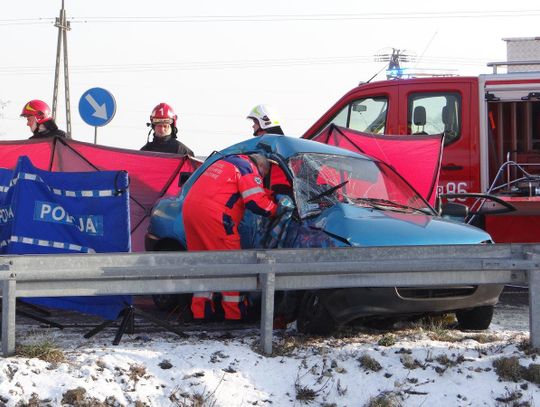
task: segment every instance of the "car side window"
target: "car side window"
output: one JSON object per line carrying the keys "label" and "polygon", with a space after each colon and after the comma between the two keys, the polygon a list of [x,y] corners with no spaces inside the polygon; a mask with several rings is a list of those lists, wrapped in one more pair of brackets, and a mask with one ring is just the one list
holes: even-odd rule
{"label": "car side window", "polygon": [[386,128],[388,105],[388,98],[385,96],[375,96],[356,100],[350,103],[341,110],[330,122],[336,125],[353,129],[359,131],[374,134],[384,134]]}
{"label": "car side window", "polygon": [[439,92],[433,92],[429,93],[411,93],[408,97],[408,134],[413,135],[425,135],[444,134],[445,138],[444,144],[447,145],[459,139],[461,132],[461,95],[456,92],[443,93]]}

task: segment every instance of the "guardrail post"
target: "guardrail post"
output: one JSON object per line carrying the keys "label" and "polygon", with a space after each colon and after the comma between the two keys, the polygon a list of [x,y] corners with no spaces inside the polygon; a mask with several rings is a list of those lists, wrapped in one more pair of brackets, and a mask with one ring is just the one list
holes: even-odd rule
{"label": "guardrail post", "polygon": [[540,348],[540,268],[537,267],[528,271],[529,291],[529,311],[530,333],[530,345],[534,348]]}
{"label": "guardrail post", "polygon": [[[275,273],[271,270],[270,272],[259,274],[259,282],[260,280],[262,294],[261,299],[262,303],[261,310],[261,323],[260,327],[261,331],[261,346],[264,353],[268,355],[272,354],[273,319],[274,309],[275,279]],[[272,265],[275,264],[275,259],[266,257],[266,255],[257,253],[258,263],[264,263]]]}
{"label": "guardrail post", "polygon": [[2,352],[4,357],[12,356],[15,352],[15,326],[16,304],[16,284],[15,275],[11,274],[9,279],[2,281]]}

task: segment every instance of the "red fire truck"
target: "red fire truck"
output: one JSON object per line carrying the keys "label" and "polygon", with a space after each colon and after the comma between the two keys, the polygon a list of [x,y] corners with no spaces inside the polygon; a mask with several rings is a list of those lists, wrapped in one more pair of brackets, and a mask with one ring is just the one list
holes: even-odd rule
{"label": "red fire truck", "polygon": [[[440,194],[488,192],[501,198],[516,207],[517,211],[503,215],[490,215],[476,221],[488,231],[496,242],[540,242],[540,60],[526,60],[521,57],[520,61],[490,63],[495,73],[471,77],[431,77],[390,80],[361,84],[346,94],[319,119],[302,137],[309,138],[316,136],[331,123],[363,132],[380,135],[421,135],[444,134],[444,146],[439,188]],[[496,71],[502,66],[506,66],[507,73],[501,74]],[[518,40],[533,40],[540,50],[540,38]]]}

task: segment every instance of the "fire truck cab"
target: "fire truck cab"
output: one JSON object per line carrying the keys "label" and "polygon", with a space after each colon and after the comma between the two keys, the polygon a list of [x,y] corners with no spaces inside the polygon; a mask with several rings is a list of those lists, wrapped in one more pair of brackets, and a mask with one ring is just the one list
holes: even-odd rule
{"label": "fire truck cab", "polygon": [[[540,242],[540,56],[537,60],[525,60],[487,64],[494,67],[494,73],[472,77],[430,77],[390,80],[361,84],[346,94],[319,119],[302,137],[311,138],[323,131],[330,123],[368,133],[380,135],[423,135],[444,134],[444,146],[439,187],[439,194],[447,194],[488,192],[498,196],[514,205],[518,211],[504,215],[490,215],[476,221],[489,232],[496,242]],[[506,64],[508,72],[503,74],[497,73],[498,68]],[[534,40],[540,51],[540,38],[522,40]]]}

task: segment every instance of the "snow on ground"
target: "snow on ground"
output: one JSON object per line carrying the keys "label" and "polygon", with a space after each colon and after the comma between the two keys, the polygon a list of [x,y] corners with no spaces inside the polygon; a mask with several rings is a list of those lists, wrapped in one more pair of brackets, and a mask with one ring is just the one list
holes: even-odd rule
{"label": "snow on ground", "polygon": [[[364,328],[351,328],[335,337],[326,338],[308,337],[296,333],[294,326],[286,331],[274,331],[274,356],[264,356],[258,350],[258,330],[193,332],[190,338],[185,339],[169,333],[139,332],[133,335],[125,335],[119,346],[110,345],[115,331],[104,332],[91,339],[86,339],[78,332],[18,327],[17,344],[21,345],[55,343],[65,361],[51,362],[20,356],[0,359],[0,406],[57,406],[61,405],[94,406],[300,406],[527,406],[540,405],[540,378],[537,355],[527,351],[528,330],[507,329],[508,316],[498,313],[490,330],[481,332],[462,332],[445,328],[440,322],[432,325],[405,324],[386,331],[375,331]],[[496,366],[506,367],[506,377],[500,378]],[[523,321],[513,313],[511,319],[523,329]]]}

